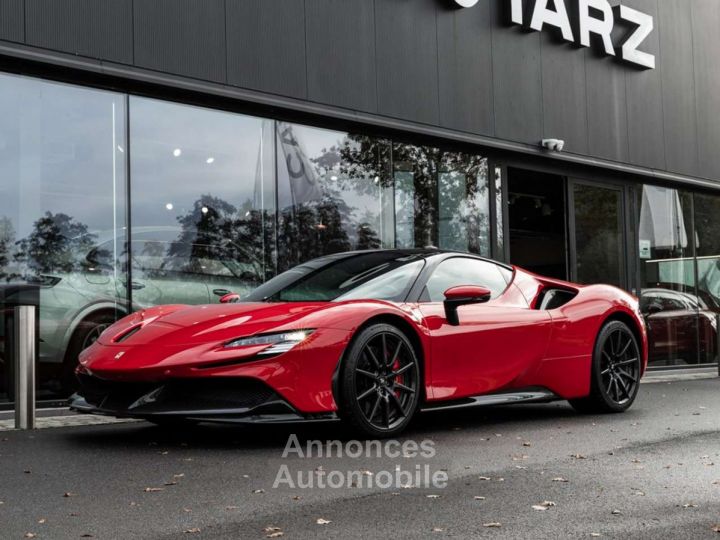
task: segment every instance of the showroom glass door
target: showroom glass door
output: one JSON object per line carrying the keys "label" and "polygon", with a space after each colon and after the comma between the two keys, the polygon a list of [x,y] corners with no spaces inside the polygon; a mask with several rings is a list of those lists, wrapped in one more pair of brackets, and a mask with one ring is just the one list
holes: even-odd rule
{"label": "showroom glass door", "polygon": [[625,187],[604,184],[602,185],[569,178],[568,184],[569,194],[569,208],[571,280],[583,284],[608,283],[628,290],[626,244],[627,219]]}

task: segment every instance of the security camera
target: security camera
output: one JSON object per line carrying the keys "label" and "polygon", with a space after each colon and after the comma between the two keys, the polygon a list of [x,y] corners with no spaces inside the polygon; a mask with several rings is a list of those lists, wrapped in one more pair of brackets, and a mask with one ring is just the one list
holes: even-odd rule
{"label": "security camera", "polygon": [[541,143],[542,147],[546,149],[551,151],[562,152],[564,148],[565,141],[560,139],[543,139]]}

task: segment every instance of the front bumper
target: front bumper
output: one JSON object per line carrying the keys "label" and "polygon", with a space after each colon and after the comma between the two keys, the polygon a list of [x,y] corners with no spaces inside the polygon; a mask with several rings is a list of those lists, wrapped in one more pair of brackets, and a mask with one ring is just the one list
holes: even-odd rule
{"label": "front bumper", "polygon": [[333,413],[305,414],[299,412],[268,386],[259,380],[245,377],[193,379],[170,379],[158,382],[119,382],[79,373],[80,391],[70,399],[70,408],[77,412],[113,416],[120,418],[155,419],[184,419],[196,421],[231,423],[281,423],[336,420],[337,416]]}

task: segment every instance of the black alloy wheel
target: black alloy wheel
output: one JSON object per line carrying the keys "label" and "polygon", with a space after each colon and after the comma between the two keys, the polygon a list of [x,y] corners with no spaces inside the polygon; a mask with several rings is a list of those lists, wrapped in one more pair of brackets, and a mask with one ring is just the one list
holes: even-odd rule
{"label": "black alloy wheel", "polygon": [[611,321],[602,327],[597,339],[594,351],[591,378],[591,393],[589,397],[569,402],[579,411],[587,413],[606,413],[623,412],[631,406],[637,396],[641,375],[641,353],[636,337],[627,325],[620,321]]}
{"label": "black alloy wheel", "polygon": [[365,435],[377,437],[391,436],[400,432],[409,424],[418,406],[420,395],[420,366],[415,350],[405,334],[395,327],[387,324],[378,324],[366,328],[355,338],[344,359],[341,375],[341,413],[354,427]]}

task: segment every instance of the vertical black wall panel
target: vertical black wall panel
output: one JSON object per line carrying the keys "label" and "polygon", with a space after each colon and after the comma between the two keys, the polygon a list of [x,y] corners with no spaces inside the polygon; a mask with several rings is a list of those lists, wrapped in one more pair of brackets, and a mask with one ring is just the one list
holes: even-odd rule
{"label": "vertical black wall panel", "polygon": [[0,0],[0,39],[11,41],[21,42],[25,40],[24,25],[25,20],[24,15],[24,0]]}
{"label": "vertical black wall panel", "polygon": [[588,150],[587,99],[585,73],[585,53],[573,45],[566,42],[560,42],[553,33],[545,32],[541,39],[542,80],[543,100],[543,138],[558,138],[566,141],[565,151],[586,154]]}
{"label": "vertical black wall panel", "polygon": [[377,112],[374,3],[369,1],[349,3],[345,0],[310,0],[306,5],[307,62],[308,96],[309,100],[370,112]]}
{"label": "vertical black wall panel", "polygon": [[228,82],[234,85],[299,98],[307,98],[307,82],[305,18],[304,0],[227,0],[228,66]]}
{"label": "vertical black wall panel", "polygon": [[625,68],[619,65],[613,57],[598,57],[594,50],[586,49],[586,73],[589,153],[594,156],[624,162],[628,160],[627,104],[625,78]]}
{"label": "vertical black wall panel", "polygon": [[660,43],[660,50],[656,65],[661,69],[663,102],[665,148],[667,167],[670,171],[692,175],[698,175],[697,128],[697,120],[693,54],[692,16],[688,0],[658,0],[659,13],[656,22]]}
{"label": "vertical black wall panel", "polygon": [[540,34],[536,32],[526,32],[518,27],[505,25],[499,2],[493,2],[494,22],[492,37],[495,117],[495,135],[501,138],[532,144],[539,144],[543,134],[542,107],[542,90],[540,58]]}
{"label": "vertical black wall panel", "polygon": [[716,0],[696,0],[692,2],[693,14],[694,63],[698,114],[698,145],[700,173],[704,176],[720,181],[720,61],[718,55],[718,38],[720,31],[720,3]]}
{"label": "vertical black wall panel", "polygon": [[131,64],[133,60],[132,25],[133,25],[132,0],[99,1],[95,0],[55,0],[51,2],[44,0],[26,0],[27,27],[26,32],[26,42],[30,45],[121,63]]}
{"label": "vertical black wall panel", "polygon": [[437,16],[438,0],[375,0],[378,76],[378,104],[380,113],[395,117],[433,124],[439,124],[437,41]]}
{"label": "vertical black wall panel", "polygon": [[437,13],[438,27],[438,61],[440,122],[444,127],[486,135],[492,135],[494,131],[492,70],[492,10],[489,2],[481,2],[472,8],[464,10],[440,6]]}
{"label": "vertical black wall panel", "polygon": [[[666,165],[664,148],[665,144],[663,118],[661,80],[662,66],[658,63],[659,47],[658,31],[654,30],[638,49],[656,56],[656,70],[645,70],[632,66],[618,66],[619,71],[624,69],[626,80],[629,159],[634,164],[652,168],[665,169]],[[623,0],[623,4],[652,16],[656,25],[658,19],[657,0]]]}
{"label": "vertical black wall panel", "polygon": [[134,30],[135,64],[142,67],[195,78],[218,82],[226,82],[226,68],[225,25],[225,0],[134,0]]}

